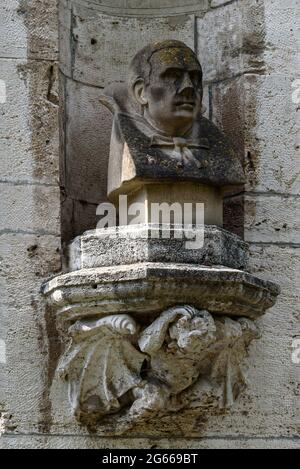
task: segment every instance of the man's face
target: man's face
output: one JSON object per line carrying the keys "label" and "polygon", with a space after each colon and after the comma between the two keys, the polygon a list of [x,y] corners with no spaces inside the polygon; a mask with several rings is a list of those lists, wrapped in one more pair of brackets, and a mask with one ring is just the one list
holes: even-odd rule
{"label": "man's face", "polygon": [[180,48],[169,48],[154,53],[150,62],[151,66],[150,83],[145,88],[145,95],[147,100],[146,113],[145,117],[149,119],[155,126],[173,136],[178,136],[183,134],[192,124],[201,108],[202,96],[202,70],[194,56],[188,49]]}

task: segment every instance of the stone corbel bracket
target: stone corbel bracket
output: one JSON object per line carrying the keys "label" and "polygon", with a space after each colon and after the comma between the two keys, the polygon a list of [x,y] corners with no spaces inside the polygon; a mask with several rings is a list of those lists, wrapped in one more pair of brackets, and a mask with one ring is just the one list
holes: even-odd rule
{"label": "stone corbel bracket", "polygon": [[[64,378],[68,386],[69,400],[77,421],[90,426],[115,421],[124,431],[143,422],[184,412],[203,413],[219,412],[230,408],[245,385],[242,363],[247,354],[247,349],[252,340],[260,336],[254,321],[275,303],[279,290],[275,284],[260,279],[242,270],[247,261],[246,246],[238,237],[216,227],[206,227],[204,247],[193,253],[185,249],[182,239],[165,240],[148,238],[147,233],[148,227],[138,226],[88,232],[74,241],[69,250],[71,272],[56,277],[44,286],[44,292],[55,311],[59,328],[68,344],[58,366],[57,375]],[[115,266],[115,257],[120,265]]]}

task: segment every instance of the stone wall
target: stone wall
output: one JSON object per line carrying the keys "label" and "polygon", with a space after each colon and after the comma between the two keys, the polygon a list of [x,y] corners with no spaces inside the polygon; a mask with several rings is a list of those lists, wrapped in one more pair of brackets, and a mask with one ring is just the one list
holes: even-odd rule
{"label": "stone wall", "polygon": [[[299,76],[299,13],[296,0],[209,0],[187,1],[161,0],[127,1],[89,0],[60,0],[59,5],[59,25],[57,19],[57,2],[53,0],[3,0],[0,7],[0,78],[6,87],[6,100],[0,104],[1,113],[0,142],[1,193],[0,260],[0,404],[2,436],[0,447],[53,447],[76,448],[127,447],[188,448],[299,447],[299,366],[292,363],[292,341],[300,336],[299,285],[299,140],[300,136],[299,105],[292,100],[293,84]],[[150,40],[164,37],[178,38],[195,47],[204,66],[206,112],[231,138],[245,163],[247,182],[243,193],[227,194],[225,211],[227,227],[243,236],[250,244],[252,273],[281,284],[282,293],[276,306],[260,321],[263,337],[252,346],[249,359],[248,390],[236,405],[232,414],[225,417],[215,417],[195,430],[202,438],[182,440],[179,433],[172,439],[158,438],[110,439],[91,436],[82,428],[66,425],[63,416],[63,398],[53,401],[50,390],[60,348],[53,318],[40,294],[41,283],[61,270],[60,244],[95,224],[95,205],[105,199],[105,186],[111,117],[97,101],[102,89],[116,74],[120,80],[125,78],[125,65],[135,51]],[[59,102],[62,133],[59,144]],[[60,65],[60,88],[58,84],[58,61]]]}
{"label": "stone wall", "polygon": [[[6,96],[0,105],[1,112],[0,141],[0,184],[1,188],[0,255],[1,264],[0,281],[1,286],[0,307],[0,336],[2,347],[0,370],[0,397],[1,427],[9,434],[25,433],[31,430],[38,433],[47,430],[51,408],[48,396],[53,364],[53,345],[56,339],[52,318],[48,315],[40,293],[41,283],[61,269],[60,250],[61,241],[60,230],[59,152],[58,143],[58,52],[56,2],[35,0],[29,2],[6,0],[0,3],[0,78],[6,89]],[[6,445],[6,435],[1,440],[0,446]],[[18,438],[14,444],[18,445]]]}
{"label": "stone wall", "polygon": [[[299,7],[296,1],[267,0],[263,1],[240,0],[232,2],[218,2],[219,8],[209,11],[201,21],[202,26],[199,38],[199,50],[213,50],[205,64],[205,75],[210,91],[211,101],[210,116],[231,137],[244,160],[247,180],[244,193],[227,197],[225,205],[225,220],[228,228],[242,235],[250,244],[250,270],[260,276],[276,281],[282,287],[282,293],[275,307],[259,322],[264,336],[252,348],[250,355],[252,366],[250,371],[248,393],[241,400],[233,415],[218,424],[227,432],[258,439],[263,436],[270,438],[286,438],[286,446],[299,432],[299,367],[291,362],[292,340],[299,336],[299,298],[300,288],[299,249],[300,234],[299,163],[299,103],[292,102],[293,84],[300,72],[299,49]],[[211,422],[213,433],[215,423]]]}

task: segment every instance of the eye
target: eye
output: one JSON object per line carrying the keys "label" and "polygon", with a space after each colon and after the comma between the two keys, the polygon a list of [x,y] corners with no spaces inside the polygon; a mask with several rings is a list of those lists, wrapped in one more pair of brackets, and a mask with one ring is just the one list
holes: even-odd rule
{"label": "eye", "polygon": [[182,71],[175,69],[174,69],[172,73],[172,75],[176,80],[181,78],[183,74]]}
{"label": "eye", "polygon": [[191,70],[190,75],[191,80],[194,84],[199,86],[201,83],[202,78],[202,74],[198,71],[192,71]]}

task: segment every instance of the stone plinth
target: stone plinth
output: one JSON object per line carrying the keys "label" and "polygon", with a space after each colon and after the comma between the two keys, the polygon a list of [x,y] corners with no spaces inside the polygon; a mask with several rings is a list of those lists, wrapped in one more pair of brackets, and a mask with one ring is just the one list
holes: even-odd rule
{"label": "stone plinth", "polygon": [[129,312],[144,322],[158,315],[161,310],[175,304],[181,304],[190,303],[201,309],[207,309],[215,314],[236,317],[243,316],[253,318],[259,317],[269,308],[273,306],[279,291],[275,284],[261,280],[254,276],[243,271],[224,267],[209,267],[190,264],[145,262],[128,265],[83,269],[59,276],[48,283],[45,288],[44,293],[48,295],[58,312],[61,319],[71,321],[80,317],[102,316],[106,314],[116,314]]}
{"label": "stone plinth", "polygon": [[[76,420],[101,433],[115,435],[136,430],[142,426],[145,434],[159,418],[171,418],[174,412],[191,419],[227,411],[245,386],[245,381],[241,365],[247,354],[247,348],[251,341],[259,337],[259,332],[253,321],[274,305],[279,290],[275,284],[260,279],[242,270],[246,264],[247,245],[234,235],[214,226],[206,226],[204,232],[197,228],[182,229],[178,227],[145,225],[135,226],[131,225],[87,232],[72,243],[69,249],[69,265],[72,271],[59,276],[44,285],[44,292],[55,312],[59,329],[66,342],[66,348],[59,362],[54,383],[62,377],[67,386],[70,405]],[[187,249],[192,237],[200,242],[197,249]],[[160,236],[153,239],[154,227]]]}
{"label": "stone plinth", "polygon": [[[128,196],[128,206],[132,206],[132,204],[141,204],[143,208],[144,223],[163,223],[163,215],[159,215],[159,207],[163,207],[167,204],[174,209],[169,214],[167,209],[166,214],[169,222],[176,223],[176,215],[181,222],[184,215],[187,216],[188,212],[188,207],[190,207],[190,219],[186,222],[194,225],[201,224],[223,226],[223,200],[222,189],[195,183],[185,182],[158,184],[146,184],[141,189],[136,191]],[[195,205],[203,203],[202,207]],[[129,221],[135,216],[128,217]]]}
{"label": "stone plinth", "polygon": [[183,228],[178,226],[143,224],[145,225],[132,225],[93,230],[78,237],[69,245],[68,252],[69,271],[84,269],[152,262],[160,263],[160,262],[193,264],[207,266],[224,266],[236,269],[246,269],[248,248],[247,243],[243,242],[239,237],[216,226],[206,226],[202,228]]}

